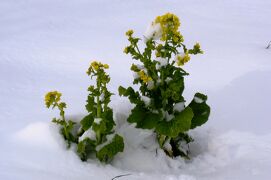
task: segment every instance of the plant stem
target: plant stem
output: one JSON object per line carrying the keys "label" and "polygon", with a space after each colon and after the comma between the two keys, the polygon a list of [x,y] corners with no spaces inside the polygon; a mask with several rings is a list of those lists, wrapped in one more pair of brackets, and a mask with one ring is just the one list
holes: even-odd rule
{"label": "plant stem", "polygon": [[[97,118],[100,118],[101,116],[101,104],[100,100],[99,95],[96,97],[97,101]],[[98,90],[100,93],[100,83],[98,80],[97,85]]]}

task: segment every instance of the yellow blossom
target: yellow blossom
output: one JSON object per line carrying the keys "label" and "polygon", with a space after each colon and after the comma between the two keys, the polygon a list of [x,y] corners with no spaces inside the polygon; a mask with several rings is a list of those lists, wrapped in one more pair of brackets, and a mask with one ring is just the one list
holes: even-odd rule
{"label": "yellow blossom", "polygon": [[138,72],[138,74],[141,80],[143,80],[144,83],[148,83],[148,81],[152,81],[152,78],[145,74],[144,70],[142,70]]}
{"label": "yellow blossom", "polygon": [[104,69],[108,69],[109,67],[109,65],[107,64],[105,64],[103,65]]}
{"label": "yellow blossom", "polygon": [[126,36],[131,37],[133,35],[134,31],[133,30],[129,30],[126,32]]}
{"label": "yellow blossom", "polygon": [[182,66],[190,60],[190,57],[188,53],[184,53],[186,54],[178,54],[176,57],[177,64],[178,66]]}
{"label": "yellow blossom", "polygon": [[99,68],[101,63],[96,61],[93,61],[91,64],[91,65],[93,68],[93,69],[97,71]]}
{"label": "yellow blossom", "polygon": [[96,61],[92,61],[94,62],[91,62],[90,66],[87,71],[86,73],[89,75],[93,72],[96,71],[96,72],[100,69],[108,69],[109,67],[109,65],[107,64],[101,64],[103,63]]}
{"label": "yellow blossom", "polygon": [[178,38],[181,37],[180,32],[178,30],[180,23],[179,19],[176,15],[169,13],[167,13],[161,16],[156,17],[155,22],[160,24],[162,29],[162,35],[161,40],[164,41],[168,39],[168,35],[171,34],[173,38],[173,41],[176,42],[180,39]]}
{"label": "yellow blossom", "polygon": [[58,103],[60,101],[60,97],[63,95],[57,91],[50,91],[52,92],[48,92],[45,96],[45,103],[48,109],[53,103]]}

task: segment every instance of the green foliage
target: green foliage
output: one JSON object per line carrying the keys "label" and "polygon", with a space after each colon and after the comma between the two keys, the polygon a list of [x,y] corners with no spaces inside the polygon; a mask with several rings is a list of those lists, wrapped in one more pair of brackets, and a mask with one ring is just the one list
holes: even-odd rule
{"label": "green foliage", "polygon": [[[107,162],[113,158],[118,152],[122,152],[124,148],[124,143],[122,137],[114,133],[114,129],[115,123],[113,117],[113,113],[112,109],[108,106],[112,93],[107,90],[107,84],[109,83],[110,79],[109,75],[104,71],[110,67],[106,64],[104,64],[95,61],[91,63],[87,73],[91,78],[91,79],[95,78],[97,84],[93,85],[90,85],[88,89],[89,94],[87,98],[86,110],[88,111],[88,115],[83,118],[77,126],[80,126],[79,131],[77,128],[77,135],[72,133],[76,131],[75,127],[74,129],[76,123],[72,121],[66,121],[64,108],[66,108],[66,104],[60,101],[61,94],[56,91],[50,92],[45,96],[45,103],[48,109],[50,107],[54,108],[57,107],[60,111],[60,119],[53,118],[53,122],[61,126],[61,133],[66,141],[68,142],[68,148],[73,143],[77,144],[77,152],[82,161],[86,161],[90,157],[95,154],[99,160],[103,162]],[[106,137],[109,135],[115,135],[112,142],[108,142],[108,139]],[[98,151],[96,149],[103,144],[108,144]]]}
{"label": "green foliage", "polygon": [[187,107],[181,112],[176,115],[172,120],[168,121],[160,121],[155,128],[155,129],[157,133],[162,134],[171,138],[175,138],[181,133],[183,133],[189,130],[191,125],[191,121],[193,117],[193,112],[191,108]]}
{"label": "green foliage", "polygon": [[85,138],[85,139],[79,142],[77,146],[77,152],[82,161],[86,161],[88,158],[88,157],[91,153],[95,153],[96,152],[95,147],[96,147],[96,143],[95,141],[88,138]]}
{"label": "green foliage", "polygon": [[99,160],[103,162],[107,162],[111,160],[118,152],[123,152],[124,148],[124,144],[123,139],[122,137],[116,134],[112,140],[113,141],[109,142],[105,145],[101,144],[102,147],[101,148],[99,151],[97,151],[96,155]]}
{"label": "green foliage", "polygon": [[[150,28],[150,33],[145,35],[145,47],[142,52],[139,48],[140,39],[133,36],[133,30],[126,31],[126,34],[130,43],[124,50],[124,53],[130,54],[133,59],[139,62],[139,64],[132,64],[131,69],[135,75],[134,84],[139,85],[138,91],[131,87],[125,88],[120,85],[118,95],[128,97],[131,103],[136,104],[127,120],[131,123],[136,123],[136,128],[151,129],[156,133],[158,142],[161,148],[170,156],[179,156],[188,157],[186,152],[179,146],[180,142],[186,142],[187,144],[192,141],[187,132],[192,129],[205,123],[208,119],[210,112],[210,107],[206,104],[207,96],[197,93],[193,101],[185,108],[185,100],[183,96],[184,87],[184,76],[190,75],[182,68],[190,59],[190,55],[195,55],[203,52],[200,47],[199,43],[195,44],[192,49],[188,49],[184,43],[184,39],[179,30],[180,22],[178,17],[173,14],[168,13],[157,17],[152,24]],[[170,143],[171,149],[167,149],[165,146],[166,143]]]}
{"label": "green foliage", "polygon": [[106,64],[103,64],[99,62],[93,61],[90,66],[87,72],[91,79],[95,78],[97,84],[93,85],[90,85],[88,89],[89,94],[87,101],[86,108],[89,114],[83,118],[80,122],[82,126],[82,132],[79,133],[82,137],[86,132],[86,134],[90,133],[91,137],[86,137],[78,143],[77,149],[80,156],[82,160],[86,160],[91,154],[95,154],[100,161],[107,162],[112,159],[114,155],[118,153],[123,151],[123,147],[115,147],[113,146],[121,144],[124,146],[122,137],[116,134],[116,143],[114,138],[112,142],[107,145],[109,146],[100,152],[95,149],[101,145],[101,144],[108,143],[107,136],[114,133],[113,129],[115,125],[113,118],[113,113],[112,109],[108,106],[112,93],[107,90],[107,84],[109,83],[110,79],[109,75],[104,71],[110,67]]}
{"label": "green foliage", "polygon": [[208,118],[210,114],[210,107],[206,104],[207,96],[204,95],[199,93],[196,93],[193,100],[192,101],[189,105],[189,107],[193,110],[194,114],[194,116],[191,122],[191,129],[193,129],[197,127],[198,126],[200,126],[206,122],[207,122]]}
{"label": "green foliage", "polygon": [[157,124],[161,118],[162,117],[158,114],[153,113],[149,111],[148,110],[148,109],[142,106],[138,105],[132,110],[132,111],[131,115],[128,117],[127,121],[131,123],[136,123],[136,127],[138,128],[147,129],[151,129],[155,128]]}

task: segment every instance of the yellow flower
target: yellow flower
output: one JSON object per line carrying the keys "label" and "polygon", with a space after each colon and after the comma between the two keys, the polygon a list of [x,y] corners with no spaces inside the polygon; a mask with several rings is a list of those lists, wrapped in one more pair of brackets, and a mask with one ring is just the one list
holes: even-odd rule
{"label": "yellow flower", "polygon": [[129,30],[126,32],[126,36],[131,37],[133,35],[134,31],[133,30]]}
{"label": "yellow flower", "polygon": [[200,44],[198,43],[197,42],[194,46],[194,48],[200,49]]}
{"label": "yellow flower", "polygon": [[162,35],[161,40],[164,41],[168,39],[168,35],[172,34],[173,40],[174,42],[178,41],[180,36],[181,36],[179,31],[178,30],[180,23],[179,18],[175,15],[171,13],[167,13],[161,16],[156,17],[155,22],[160,24],[162,29]]}
{"label": "yellow flower", "polygon": [[144,83],[148,83],[148,81],[152,81],[152,78],[146,75],[144,71],[145,70],[142,70],[138,72],[138,74],[141,80],[143,80]]}
{"label": "yellow flower", "polygon": [[103,65],[104,69],[108,69],[109,67],[109,65],[107,64],[105,64]]}
{"label": "yellow flower", "polygon": [[176,57],[176,62],[178,66],[182,66],[190,60],[190,57],[188,53],[183,53],[185,54],[178,54]]}
{"label": "yellow flower", "polygon": [[100,69],[108,69],[109,67],[109,65],[107,64],[101,64],[103,63],[96,61],[92,61],[94,62],[91,62],[90,66],[87,71],[86,73],[89,75],[93,72],[96,71],[96,72]]}
{"label": "yellow flower", "polygon": [[93,68],[93,69],[97,71],[98,70],[101,63],[96,61],[93,61],[91,64],[91,65]]}
{"label": "yellow flower", "polygon": [[60,97],[63,95],[57,91],[50,91],[52,92],[48,92],[45,96],[45,103],[48,109],[53,103],[58,103],[60,101]]}

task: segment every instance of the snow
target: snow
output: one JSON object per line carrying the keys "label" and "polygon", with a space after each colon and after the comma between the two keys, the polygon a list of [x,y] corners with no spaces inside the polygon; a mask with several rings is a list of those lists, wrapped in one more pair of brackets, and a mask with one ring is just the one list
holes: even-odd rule
{"label": "snow", "polygon": [[156,60],[158,63],[156,65],[156,69],[160,69],[160,68],[168,65],[168,60],[164,58],[158,57],[160,58],[156,58]]}
{"label": "snow", "polygon": [[79,137],[79,141],[82,141],[86,138],[88,138],[92,140],[96,140],[96,134],[92,128],[89,128],[88,130],[84,132],[82,136]]}
{"label": "snow", "polygon": [[145,33],[144,34],[144,41],[146,42],[150,39],[159,40],[162,36],[162,29],[160,24],[158,23],[156,23],[152,22],[148,27]]}
{"label": "snow", "polygon": [[185,105],[184,102],[179,102],[175,104],[173,108],[174,111],[180,112],[184,110],[185,109]]}
{"label": "snow", "polygon": [[103,120],[100,118],[94,118],[94,123],[99,124],[101,124],[99,123]]}
{"label": "snow", "polygon": [[133,72],[133,75],[134,79],[138,79],[139,77],[139,76],[137,72]]}
{"label": "snow", "polygon": [[194,101],[197,103],[203,103],[204,101],[204,100],[198,97],[194,97]]}
{"label": "snow", "polygon": [[[118,179],[141,180],[155,179],[159,180],[234,179],[270,179],[271,159],[271,146],[270,99],[271,85],[268,80],[271,79],[271,51],[265,47],[270,40],[271,21],[270,14],[271,1],[267,0],[257,1],[250,0],[244,1],[231,0],[225,1],[210,0],[180,1],[124,1],[114,0],[109,2],[95,0],[91,1],[81,0],[74,1],[54,0],[17,0],[12,1],[0,1],[0,88],[0,133],[1,137],[0,160],[0,179],[10,180],[47,179],[57,180],[78,179],[110,179],[121,174],[132,174]],[[132,62],[130,57],[121,52],[128,43],[124,34],[129,29],[134,29],[134,34],[142,39],[146,25],[153,21],[156,16],[171,11],[180,17],[182,34],[188,47],[192,47],[194,43],[199,41],[205,54],[193,56],[184,68],[190,75],[185,78],[185,96],[188,103],[197,91],[208,95],[207,103],[211,106],[211,117],[207,124],[190,132],[195,141],[190,144],[190,160],[168,158],[157,146],[154,135],[149,131],[137,129],[125,121],[132,107],[128,100],[117,96],[118,85],[129,87],[133,79],[132,73],[129,69]],[[118,154],[111,164],[105,165],[93,159],[83,163],[76,154],[76,147],[66,150],[66,145],[59,133],[58,127],[51,123],[52,117],[58,116],[58,112],[46,109],[43,101],[45,92],[56,90],[62,92],[63,101],[67,102],[67,114],[69,119],[80,120],[86,113],[84,108],[88,92],[87,87],[93,82],[85,73],[89,64],[94,58],[110,65],[109,73],[111,77],[109,88],[113,93],[111,106],[114,110],[117,127],[115,132],[125,137],[125,149],[123,153]]]}
{"label": "snow", "polygon": [[107,141],[97,146],[96,147],[96,151],[99,151],[100,150],[105,146],[111,143],[112,143],[113,137],[114,139],[115,134],[110,134],[106,136]]}
{"label": "snow", "polygon": [[151,99],[149,97],[145,96],[144,97],[142,94],[141,99],[147,107],[148,106],[150,105]]}
{"label": "snow", "polygon": [[172,78],[168,77],[165,79],[166,84],[167,82],[168,84],[171,80],[172,82]]}
{"label": "snow", "polygon": [[154,88],[154,81],[150,80],[152,81],[148,81],[147,84],[147,89],[149,89],[150,90]]}

